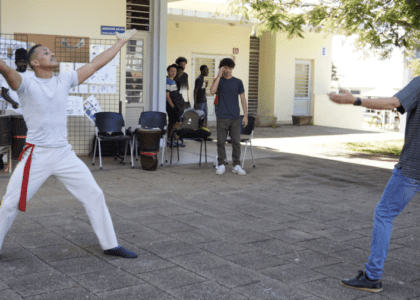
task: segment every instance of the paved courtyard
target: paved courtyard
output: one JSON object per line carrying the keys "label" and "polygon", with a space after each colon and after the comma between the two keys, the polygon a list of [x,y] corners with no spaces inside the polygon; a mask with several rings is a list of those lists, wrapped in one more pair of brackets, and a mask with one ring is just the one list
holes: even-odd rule
{"label": "paved courtyard", "polygon": [[[48,179],[28,205],[27,212],[19,214],[4,243],[0,258],[0,300],[101,299],[160,299],[213,299],[218,300],[261,299],[344,299],[420,299],[420,203],[417,195],[395,221],[389,253],[383,276],[384,291],[377,295],[340,286],[339,279],[354,277],[368,259],[374,209],[391,174],[393,159],[357,157],[347,152],[324,148],[321,144],[360,139],[368,140],[402,138],[381,132],[354,131],[313,126],[300,127],[282,126],[278,128],[257,128],[255,144],[256,169],[252,168],[250,160],[245,161],[246,177],[230,173],[231,162],[223,176],[216,175],[212,163],[215,153],[215,142],[208,143],[209,162],[199,167],[197,158],[199,143],[188,140],[186,148],[180,149],[181,159],[172,166],[166,164],[155,171],[143,171],[138,161],[134,169],[105,158],[103,171],[98,165],[92,166],[89,158],[83,158],[105,194],[120,244],[140,254],[136,260],[130,260],[105,256],[100,248],[81,204],[71,196],[55,178]],[[4,194],[10,175],[0,175],[0,192]]]}

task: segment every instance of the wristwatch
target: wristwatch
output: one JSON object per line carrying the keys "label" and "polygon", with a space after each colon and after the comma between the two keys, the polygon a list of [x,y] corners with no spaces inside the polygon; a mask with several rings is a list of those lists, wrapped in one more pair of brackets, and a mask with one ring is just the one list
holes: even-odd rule
{"label": "wristwatch", "polygon": [[361,106],[362,103],[361,98],[357,97],[356,101],[352,104],[355,106]]}

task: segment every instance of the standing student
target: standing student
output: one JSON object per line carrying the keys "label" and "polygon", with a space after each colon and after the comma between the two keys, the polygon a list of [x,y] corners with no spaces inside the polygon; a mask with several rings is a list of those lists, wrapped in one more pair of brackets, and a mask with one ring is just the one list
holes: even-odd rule
{"label": "standing student", "polygon": [[[174,79],[177,73],[177,66],[178,65],[174,64],[167,67],[167,74],[168,72],[166,83],[166,109],[168,117],[168,128],[167,133],[168,141],[168,145],[172,147],[171,140],[171,136],[174,128],[179,127],[180,123],[180,119],[184,106],[183,100],[181,95],[180,95],[178,90],[177,85]],[[176,142],[174,142],[176,147]]]}
{"label": "standing student", "polygon": [[377,110],[391,110],[396,109],[402,114],[407,113],[407,121],[405,133],[405,142],[399,160],[395,167],[381,198],[375,209],[370,251],[369,262],[365,263],[365,270],[360,270],[355,278],[342,280],[341,279],[340,284],[347,287],[373,292],[379,292],[383,290],[382,285],[381,278],[388,251],[394,219],[400,214],[408,203],[420,190],[420,156],[419,152],[420,146],[420,77],[415,77],[408,85],[392,97],[375,99],[367,99],[355,98],[351,93],[347,92],[340,95],[329,94],[330,100],[338,104],[351,104]]}
{"label": "standing student", "polygon": [[206,90],[208,83],[209,82],[204,80],[208,75],[209,74],[209,70],[207,66],[206,65],[202,65],[201,67],[200,65],[200,75],[196,78],[195,82],[194,91],[194,109],[204,111],[205,115],[205,125],[207,129],[208,127],[208,110],[207,101]]}
{"label": "standing student", "polygon": [[21,154],[20,161],[13,174],[8,185],[6,193],[0,204],[0,250],[5,237],[13,222],[19,210],[26,211],[26,201],[31,199],[47,178],[53,175],[63,183],[69,192],[73,194],[84,206],[89,219],[103,249],[105,254],[118,256],[126,258],[137,258],[136,254],[118,245],[111,217],[106,204],[104,195],[86,165],[77,157],[67,139],[67,101],[69,89],[82,83],[112,59],[137,31],[131,29],[122,35],[117,34],[117,41],[112,47],[100,54],[88,64],[75,71],[67,72],[53,77],[53,70],[58,64],[54,53],[45,46],[39,45],[32,47],[28,54],[28,64],[35,72],[35,76],[23,76],[0,60],[0,72],[7,81],[11,89],[17,91],[25,120],[28,130],[25,148]]}
{"label": "standing student", "polygon": [[[8,103],[13,109],[8,108],[5,112],[6,115],[21,115],[21,109],[19,106],[19,97],[15,91],[11,90],[6,80],[3,80],[2,85],[1,91],[1,95]],[[34,75],[33,72],[27,71],[27,64],[28,66],[27,57],[27,49],[21,48],[16,50],[15,55],[15,61],[16,71],[20,73],[21,76],[28,75]],[[0,147],[0,170],[4,168],[3,156],[7,153],[9,146]]]}
{"label": "standing student", "polygon": [[176,63],[178,67],[182,67],[182,69],[178,69],[179,73],[179,77],[178,75],[176,79],[178,89],[180,93],[184,99],[185,103],[184,105],[184,109],[188,109],[191,108],[191,105],[189,97],[189,88],[188,75],[185,71],[187,60],[185,57],[181,57],[177,58]]}
{"label": "standing student", "polygon": [[232,144],[233,173],[241,175],[247,175],[240,165],[240,156],[241,152],[240,137],[241,128],[240,119],[240,110],[238,97],[240,97],[242,106],[244,113],[243,122],[243,126],[246,127],[248,123],[247,108],[247,104],[245,96],[245,92],[242,80],[232,76],[232,72],[235,66],[235,62],[229,58],[224,58],[219,65],[219,71],[217,76],[214,80],[210,90],[210,94],[218,93],[218,102],[216,110],[217,126],[217,141],[218,163],[216,170],[216,174],[221,175],[225,173],[226,150],[225,149],[226,139],[229,132]]}

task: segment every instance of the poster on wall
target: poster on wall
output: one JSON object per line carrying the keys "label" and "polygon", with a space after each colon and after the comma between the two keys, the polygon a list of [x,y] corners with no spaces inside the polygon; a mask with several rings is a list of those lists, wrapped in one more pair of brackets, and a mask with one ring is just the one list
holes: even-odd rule
{"label": "poster on wall", "polygon": [[67,72],[75,70],[74,69],[74,63],[68,62],[60,62],[60,75]]}
{"label": "poster on wall", "polygon": [[88,117],[91,122],[95,125],[95,114],[98,112],[102,112],[101,108],[98,101],[94,95],[92,95],[86,99],[83,104],[84,108],[85,115]]}
{"label": "poster on wall", "polygon": [[88,92],[88,85],[86,84],[83,84],[79,85],[79,93],[83,94],[87,94]]}
{"label": "poster on wall", "polygon": [[83,116],[84,114],[83,99],[82,97],[74,96],[68,96],[67,107],[67,112],[68,116]]}
{"label": "poster on wall", "polygon": [[78,93],[78,86],[74,86],[76,87],[71,87],[69,91],[69,93]]}
{"label": "poster on wall", "polygon": [[91,44],[90,47],[90,61],[92,61],[96,56],[105,51],[105,49],[104,45]]}

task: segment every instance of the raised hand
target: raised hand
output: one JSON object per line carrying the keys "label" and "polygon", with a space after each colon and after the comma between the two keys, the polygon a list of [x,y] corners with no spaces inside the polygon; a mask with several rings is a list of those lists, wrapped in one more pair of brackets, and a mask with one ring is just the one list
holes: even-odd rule
{"label": "raised hand", "polygon": [[352,104],[354,103],[356,99],[349,91],[340,89],[340,91],[343,93],[338,95],[332,93],[328,94],[330,100],[338,104]]}
{"label": "raised hand", "polygon": [[118,33],[116,33],[117,40],[119,40],[125,43],[131,39],[137,32],[137,30],[135,29],[130,29],[122,34]]}

